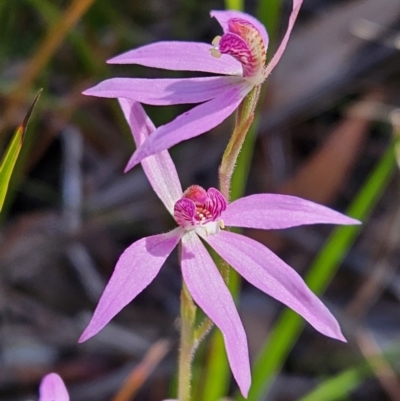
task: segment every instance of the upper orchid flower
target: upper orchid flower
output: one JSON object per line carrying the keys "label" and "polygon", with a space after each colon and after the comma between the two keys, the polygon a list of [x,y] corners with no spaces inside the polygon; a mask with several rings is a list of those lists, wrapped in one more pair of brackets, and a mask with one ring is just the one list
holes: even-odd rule
{"label": "upper orchid flower", "polygon": [[286,33],[277,51],[266,66],[266,54],[268,46],[268,36],[264,26],[252,16],[236,11],[212,11],[211,15],[217,19],[223,30],[223,35],[214,39],[213,44],[190,42],[158,42],[129,51],[108,61],[114,64],[135,64],[164,69],[183,71],[198,71],[218,74],[218,76],[195,78],[167,79],[115,78],[106,80],[94,87],[85,91],[84,94],[101,97],[131,99],[145,104],[156,105],[167,105],[193,103],[203,103],[178,116],[169,123],[158,128],[135,152],[126,167],[126,171],[138,164],[143,158],[169,148],[177,143],[197,136],[215,127],[232,114],[249,92],[254,88],[261,85],[274,68],[283,54],[303,0],[293,0],[293,8]]}
{"label": "upper orchid flower", "polygon": [[41,383],[39,392],[40,394],[39,401],[69,401],[69,395],[64,383],[60,376],[55,373],[50,373],[43,378]]}
{"label": "upper orchid flower", "polygon": [[[153,188],[179,226],[167,233],[144,238],[134,243],[125,250],[119,259],[88,326],[80,338],[81,342],[87,340],[101,330],[117,313],[137,296],[155,277],[167,258],[178,243],[182,242],[181,263],[183,279],[193,299],[219,328],[223,335],[231,369],[243,395],[247,395],[251,380],[246,336],[232,297],[211,257],[202,242],[207,243],[248,281],[261,290],[285,304],[301,315],[316,329],[327,336],[345,341],[336,320],[320,300],[315,296],[296,272],[267,248],[258,242],[242,235],[224,230],[225,226],[256,228],[263,229],[277,229],[317,223],[354,224],[358,222],[326,207],[296,197],[271,194],[259,194],[242,198],[229,204],[220,192],[213,188],[206,190],[198,186],[191,186],[183,193],[175,167],[167,150],[142,160],[142,166]],[[132,131],[137,147],[143,144],[148,137],[154,135],[155,127],[145,113],[141,105],[128,99],[120,99],[120,104]]]}

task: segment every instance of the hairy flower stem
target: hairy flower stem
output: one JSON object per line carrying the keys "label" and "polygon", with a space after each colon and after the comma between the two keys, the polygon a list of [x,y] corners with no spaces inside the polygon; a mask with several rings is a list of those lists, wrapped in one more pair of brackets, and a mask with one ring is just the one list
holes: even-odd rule
{"label": "hairy flower stem", "polygon": [[[256,86],[245,98],[239,107],[236,113],[235,127],[227,147],[224,152],[219,170],[220,191],[229,202],[230,197],[231,181],[236,164],[237,159],[249,129],[254,119],[254,113],[260,93],[260,86]],[[229,285],[229,278],[230,266],[225,261],[221,261],[219,268],[226,284]]]}
{"label": "hairy flower stem", "polygon": [[187,401],[191,400],[191,364],[196,350],[201,342],[212,328],[213,322],[207,317],[205,317],[197,328],[194,328],[195,322],[196,310],[197,308],[192,299],[185,285],[184,284],[181,293],[181,331],[180,350],[178,374],[178,401]]}
{"label": "hairy flower stem", "polygon": [[191,401],[191,364],[194,353],[198,345],[198,341],[196,341],[194,330],[194,326],[196,311],[196,307],[184,283],[183,285],[181,295],[181,328],[180,351],[178,373],[178,401]]}
{"label": "hairy flower stem", "polygon": [[260,93],[260,86],[256,86],[244,99],[237,110],[236,116],[235,127],[229,142],[222,158],[222,161],[219,170],[220,190],[228,201],[230,197],[231,179],[234,171],[237,159],[249,129],[254,119],[254,112]]}

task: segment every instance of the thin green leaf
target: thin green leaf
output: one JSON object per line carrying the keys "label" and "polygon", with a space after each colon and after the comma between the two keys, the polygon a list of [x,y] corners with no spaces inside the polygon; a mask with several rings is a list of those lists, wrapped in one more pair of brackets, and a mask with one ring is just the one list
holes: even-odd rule
{"label": "thin green leaf", "polygon": [[258,5],[257,14],[258,19],[264,24],[267,30],[269,37],[270,43],[275,43],[279,20],[281,14],[282,6],[282,0],[270,0],[266,1],[264,0],[260,0]]}
{"label": "thin green leaf", "polygon": [[[67,40],[74,46],[76,53],[81,59],[83,63],[92,74],[101,75],[106,70],[105,64],[99,63],[92,50],[87,44],[83,36],[76,31],[71,29],[66,36]],[[47,0],[24,0],[28,3],[35,9],[46,22],[48,25],[48,29],[59,22],[62,17],[62,12],[51,2]]]}
{"label": "thin green leaf", "polygon": [[342,400],[358,387],[365,379],[373,375],[373,369],[371,368],[376,360],[378,362],[383,358],[390,363],[396,362],[398,360],[400,351],[400,343],[396,342],[386,351],[379,355],[374,356],[354,367],[346,369],[333,377],[325,380],[315,389],[299,399],[298,401],[337,401]]}
{"label": "thin green leaf", "polygon": [[[282,314],[275,326],[269,338],[263,346],[253,370],[253,379],[248,401],[262,400],[273,378],[279,371],[301,332],[304,326],[304,320],[298,315],[287,309]],[[310,268],[306,278],[307,285],[317,294],[321,294],[325,290],[360,231],[362,226],[337,227]],[[383,193],[396,166],[394,149],[392,145],[386,152],[361,189],[348,210],[349,215],[362,221],[366,219]],[[236,400],[244,400],[239,395]]]}
{"label": "thin green leaf", "polygon": [[37,94],[22,123],[17,129],[14,134],[12,139],[6,151],[0,166],[0,211],[2,210],[12,174],[17,159],[21,150],[24,139],[31,114],[41,94],[42,90],[40,90],[38,94]]}
{"label": "thin green leaf", "polygon": [[242,11],[244,8],[243,0],[225,0],[225,9],[229,10],[229,9],[233,10],[237,10]]}
{"label": "thin green leaf", "polygon": [[243,196],[248,177],[254,150],[256,139],[256,134],[258,129],[259,123],[259,119],[260,118],[256,117],[253,122],[248,132],[240,153],[237,160],[237,165],[234,172],[232,177],[231,194],[231,202]]}
{"label": "thin green leaf", "polygon": [[361,367],[349,369],[331,379],[327,380],[314,391],[306,396],[301,398],[299,401],[319,401],[323,400],[326,401],[341,400],[352,391],[359,386],[368,374],[369,370],[367,366],[364,365]]}

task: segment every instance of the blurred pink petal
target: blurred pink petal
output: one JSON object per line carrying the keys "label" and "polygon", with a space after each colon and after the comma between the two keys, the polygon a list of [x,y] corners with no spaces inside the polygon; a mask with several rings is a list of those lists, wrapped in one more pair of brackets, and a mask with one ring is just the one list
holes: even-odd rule
{"label": "blurred pink petal", "polygon": [[182,240],[182,250],[181,265],[183,278],[194,300],[209,317],[219,328],[223,335],[228,358],[234,376],[244,397],[246,397],[250,386],[251,380],[247,342],[245,332],[231,295],[224,282],[218,270],[204,246],[194,231],[186,233]]}
{"label": "blurred pink petal", "polygon": [[346,341],[341,332],[338,322],[316,295],[312,293],[298,273],[263,245],[245,236],[222,230],[218,235],[208,236],[202,236],[207,243],[243,277],[257,288],[283,303],[298,313],[305,319],[317,330],[325,335],[342,341]]}
{"label": "blurred pink petal", "polygon": [[69,395],[67,390],[63,381],[59,375],[55,373],[50,373],[43,378],[40,385],[39,394],[39,401],[69,401]]}
{"label": "blurred pink petal", "polygon": [[[174,164],[167,150],[161,152],[149,157],[142,161],[142,166],[147,177],[152,187],[170,213],[173,214],[174,206],[176,202],[182,195],[182,187]],[[130,127],[136,146],[140,146],[156,129],[140,104],[130,99],[118,99],[125,117]],[[129,161],[126,168],[127,172],[131,167]]]}
{"label": "blurred pink petal", "polygon": [[144,158],[161,151],[167,149],[180,142],[197,136],[215,127],[227,118],[239,105],[250,88],[246,84],[242,87],[234,88],[221,94],[215,98],[207,102],[195,107],[180,115],[171,122],[165,125],[158,127],[154,133],[149,137],[147,141],[140,146],[133,155],[129,162],[130,169],[140,162]]}
{"label": "blurred pink petal", "polygon": [[226,226],[266,229],[282,229],[297,226],[321,223],[326,224],[336,224],[347,225],[360,224],[360,222],[335,211],[329,208],[304,199],[292,196],[275,194],[256,194],[239,199],[229,204],[228,208],[223,212],[222,217]]}
{"label": "blurred pink petal", "polygon": [[83,94],[93,96],[111,98],[128,98],[144,104],[155,105],[169,105],[193,103],[200,103],[214,98],[236,86],[241,82],[239,77],[231,77],[217,76],[215,77],[187,78],[173,79],[153,79],[131,78],[114,78],[103,81],[97,85],[83,92]]}
{"label": "blurred pink petal", "polygon": [[169,41],[167,42],[157,42],[134,49],[108,60],[109,64],[137,64],[155,68],[183,71],[193,71],[206,72],[224,75],[241,75],[242,69],[241,63],[229,56],[225,55],[219,59],[212,57],[210,51],[212,45],[209,43]]}
{"label": "blurred pink petal", "polygon": [[120,257],[116,265],[113,273],[102,295],[91,320],[89,324],[80,338],[78,342],[83,342],[95,335],[117,314],[152,282],[167,258],[178,243],[183,233],[182,229],[179,227],[167,233],[143,238],[134,243],[125,250]]}

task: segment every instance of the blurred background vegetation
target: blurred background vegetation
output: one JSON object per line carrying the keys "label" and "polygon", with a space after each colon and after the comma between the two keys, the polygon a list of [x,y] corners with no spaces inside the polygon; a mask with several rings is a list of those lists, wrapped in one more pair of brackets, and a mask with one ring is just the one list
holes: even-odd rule
{"label": "blurred background vegetation", "polygon": [[[108,0],[1,0],[0,7],[0,140],[3,153],[14,131],[22,121],[40,87],[44,89],[32,117],[1,216],[0,257],[0,399],[9,401],[36,399],[38,382],[44,374],[55,370],[65,379],[73,400],[158,401],[173,395],[177,351],[180,275],[176,254],[171,257],[155,281],[96,337],[81,345],[76,344],[123,248],[143,236],[169,230],[174,224],[150,188],[139,166],[124,176],[123,168],[133,150],[133,142],[115,100],[84,97],[80,92],[105,78],[119,76],[163,77],[192,75],[132,66],[112,66],[105,63],[108,58],[138,46],[160,40],[210,41],[221,32],[208,10],[239,6],[268,24],[275,47],[285,30],[292,2],[275,0],[236,2],[181,0],[116,1]],[[396,140],[400,133],[400,3],[396,0],[305,0],[285,55],[267,82],[252,141],[248,142],[241,161],[238,193],[277,192],[301,196],[349,213],[363,221],[363,227],[335,230],[326,226],[303,227],[277,232],[246,230],[246,234],[267,245],[301,273],[337,317],[349,342],[345,345],[322,336],[291,313],[246,283],[242,283],[239,308],[248,334],[253,361],[254,385],[249,400],[291,401],[364,400],[400,400],[399,364],[400,344],[400,277],[397,271],[400,258],[400,194]],[[171,149],[184,187],[195,183],[205,186],[217,186],[217,168],[232,125],[231,119],[209,133]],[[195,400],[215,401],[226,392],[238,399],[217,337],[210,337],[197,359],[194,381]],[[146,108],[157,125],[170,121],[183,107]]]}

